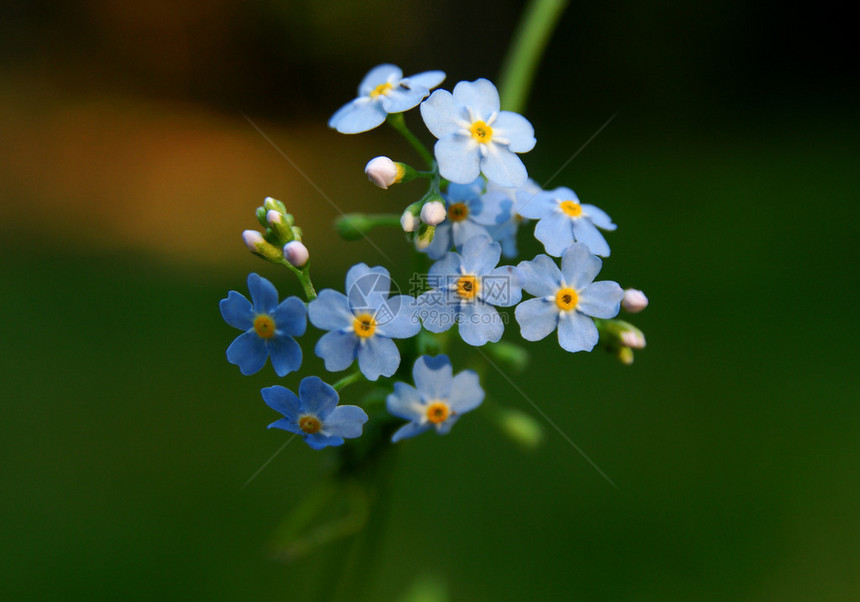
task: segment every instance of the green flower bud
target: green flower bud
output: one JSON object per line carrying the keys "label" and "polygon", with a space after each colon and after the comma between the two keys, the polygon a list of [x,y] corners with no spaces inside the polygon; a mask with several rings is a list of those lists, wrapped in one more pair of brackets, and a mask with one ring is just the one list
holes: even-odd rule
{"label": "green flower bud", "polygon": [[503,434],[523,449],[527,451],[532,451],[540,445],[544,437],[543,427],[530,415],[512,408],[494,408],[492,416],[493,421]]}
{"label": "green flower bud", "polygon": [[518,344],[502,341],[488,344],[484,348],[492,359],[500,364],[506,371],[521,372],[527,367],[529,357],[527,350]]}
{"label": "green flower bud", "polygon": [[243,241],[251,252],[270,262],[277,263],[281,263],[283,258],[282,252],[281,248],[271,244],[258,231],[252,230],[245,230],[242,235]]}

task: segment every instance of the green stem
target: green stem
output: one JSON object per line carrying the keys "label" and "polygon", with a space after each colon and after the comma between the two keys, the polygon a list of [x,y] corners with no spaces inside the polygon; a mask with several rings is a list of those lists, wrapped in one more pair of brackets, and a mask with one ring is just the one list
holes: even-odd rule
{"label": "green stem", "polygon": [[430,169],[434,169],[435,164],[433,155],[427,148],[411,131],[406,124],[402,113],[393,113],[388,115],[387,121],[393,128],[399,132],[422,158]]}
{"label": "green stem", "polygon": [[532,0],[526,10],[504,61],[500,79],[500,96],[503,102],[502,109],[517,112],[523,111],[532,85],[538,62],[557,22],[569,0]]}
{"label": "green stem", "polygon": [[359,369],[354,372],[344,377],[336,382],[332,385],[335,390],[339,391],[348,386],[362,379],[363,376]]}
{"label": "green stem", "polygon": [[317,294],[311,281],[309,272],[310,266],[310,261],[301,269],[297,268],[285,260],[280,262],[290,269],[295,274],[303,288],[303,290],[308,302],[312,301],[317,298]]}

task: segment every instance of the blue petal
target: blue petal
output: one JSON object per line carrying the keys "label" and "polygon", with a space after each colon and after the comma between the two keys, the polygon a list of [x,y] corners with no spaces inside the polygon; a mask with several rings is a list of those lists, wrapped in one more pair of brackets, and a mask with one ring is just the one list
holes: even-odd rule
{"label": "blue petal", "polygon": [[299,397],[305,409],[305,411],[316,416],[322,420],[326,418],[338,404],[339,397],[335,389],[317,376],[303,378],[299,386]]}
{"label": "blue petal", "polygon": [[610,281],[600,281],[589,285],[579,293],[579,300],[576,310],[590,316],[605,319],[612,318],[619,314],[621,301],[624,295],[624,291],[617,283]]}
{"label": "blue petal", "polygon": [[496,267],[499,261],[501,254],[501,247],[497,242],[493,242],[488,235],[486,238],[478,237],[471,238],[465,242],[461,251],[462,265],[466,273],[477,275],[481,275],[486,274]]}
{"label": "blue petal", "polygon": [[358,345],[358,337],[352,332],[345,332],[334,330],[327,333],[320,338],[315,347],[315,352],[318,357],[324,359],[326,370],[331,372],[344,370],[352,364],[355,357],[355,352]]}
{"label": "blue petal", "polygon": [[527,171],[522,161],[516,154],[504,147],[497,144],[486,145],[487,153],[480,161],[480,170],[486,177],[500,186],[513,187],[519,187],[524,184],[528,176]]}
{"label": "blue petal", "polygon": [[459,418],[459,415],[454,414],[449,416],[445,421],[440,424],[436,425],[435,430],[438,435],[447,435],[450,431]]}
{"label": "blue petal", "polygon": [[610,256],[610,249],[605,239],[598,229],[588,218],[582,217],[573,220],[573,233],[576,240],[587,245],[589,249],[593,254],[605,257]]}
{"label": "blue petal", "polygon": [[462,259],[459,253],[449,252],[438,261],[431,266],[428,272],[428,284],[434,288],[446,286],[449,284],[461,274]]}
{"label": "blue petal", "polygon": [[558,327],[559,319],[559,310],[556,304],[543,298],[534,298],[523,302],[515,308],[515,317],[521,328],[521,335],[525,340],[532,341],[541,340]]}
{"label": "blue petal", "polygon": [[229,362],[238,366],[242,375],[249,375],[258,372],[265,364],[268,353],[265,343],[253,330],[239,335],[231,344],[228,348],[226,354]]}
{"label": "blue petal", "polygon": [[410,438],[421,434],[430,429],[430,422],[424,425],[420,425],[411,421],[398,429],[393,435],[391,441],[395,443],[403,439]]}
{"label": "blue petal", "polygon": [[329,121],[328,125],[341,133],[352,134],[368,131],[377,127],[385,121],[387,114],[379,102],[363,96],[345,105],[334,114]]}
{"label": "blue petal", "polygon": [[358,347],[357,353],[359,368],[364,376],[371,381],[376,381],[380,376],[389,377],[395,373],[400,363],[400,353],[395,343],[389,338],[375,335],[364,340]]}
{"label": "blue petal", "polygon": [[587,351],[591,351],[598,341],[599,335],[597,328],[591,319],[576,311],[566,311],[560,313],[558,327],[558,340],[562,348],[570,352]]}
{"label": "blue petal", "polygon": [[250,301],[238,292],[234,291],[230,291],[227,298],[221,300],[219,305],[222,317],[229,325],[244,331],[251,329],[253,326],[253,317],[252,307]]}
{"label": "blue petal", "polygon": [[266,404],[272,409],[280,413],[290,420],[294,422],[298,420],[298,416],[305,411],[300,401],[293,392],[281,386],[276,385],[261,389],[261,394]]}
{"label": "blue petal", "polygon": [[398,84],[402,77],[402,70],[394,64],[380,64],[369,71],[364,77],[360,83],[358,89],[359,96],[367,96],[376,88],[382,84],[389,83]]}
{"label": "blue petal", "polygon": [[535,237],[544,244],[546,252],[550,255],[558,257],[574,242],[573,230],[571,221],[569,217],[560,211],[553,211],[540,220],[535,229]]}
{"label": "blue petal", "polygon": [[349,307],[352,313],[366,312],[372,314],[388,298],[391,286],[391,279],[387,269],[380,266],[369,268],[365,263],[360,263],[351,267],[347,273],[346,280],[346,292],[349,302]]}
{"label": "blue petal", "polygon": [[485,186],[485,179],[479,176],[471,182],[466,184],[449,183],[445,196],[449,202],[449,206],[453,202],[467,202],[472,210],[471,202],[479,200]]}
{"label": "blue petal", "polygon": [[583,215],[587,217],[598,227],[604,230],[613,231],[617,229],[617,227],[612,221],[609,215],[594,205],[586,204],[581,204]]}
{"label": "blue petal", "polygon": [[507,195],[500,191],[496,190],[487,193],[481,197],[483,202],[480,212],[473,213],[471,217],[478,223],[489,226],[501,224],[508,222],[512,216],[513,200]]}
{"label": "blue petal", "polygon": [[354,316],[349,309],[348,298],[343,294],[329,288],[321,291],[316,299],[310,302],[308,309],[309,319],[314,326],[322,330],[335,330],[353,326]]}
{"label": "blue petal", "polygon": [[277,375],[282,377],[299,369],[302,362],[302,351],[299,345],[292,337],[286,336],[278,336],[266,341],[266,345],[271,358],[272,365]]}
{"label": "blue petal", "polygon": [[467,112],[453,97],[447,90],[436,90],[420,106],[420,113],[429,131],[438,139],[454,134],[468,125],[465,121],[467,117]]}
{"label": "blue petal", "polygon": [[367,422],[368,417],[364,410],[359,407],[353,405],[337,406],[325,419],[323,429],[328,435],[346,438],[355,438],[361,436],[363,425]]}
{"label": "blue petal", "polygon": [[305,435],[304,440],[311,448],[317,450],[332,446],[339,446],[343,444],[345,440],[341,437],[333,436],[325,436],[320,433],[316,433],[312,435]]}
{"label": "blue petal", "polygon": [[474,371],[466,370],[456,375],[453,380],[451,396],[448,401],[451,410],[457,414],[461,414],[473,410],[481,404],[484,398],[484,392],[481,387],[478,376]]}
{"label": "blue petal", "polygon": [[477,178],[481,171],[481,161],[479,147],[471,138],[454,133],[439,139],[434,146],[434,153],[438,163],[440,175],[454,183],[468,184]]}
{"label": "blue petal", "polygon": [[452,223],[452,230],[455,247],[460,248],[471,238],[484,238],[488,243],[492,242],[492,238],[486,227],[476,223],[470,219]]}
{"label": "blue petal", "polygon": [[421,328],[421,324],[417,311],[415,299],[408,295],[398,295],[387,300],[376,313],[377,331],[381,336],[392,338],[407,338],[417,335]]}
{"label": "blue petal", "polygon": [[434,289],[419,296],[416,302],[416,313],[422,321],[424,328],[433,333],[440,333],[448,330],[457,321],[459,310],[459,304],[454,298],[453,294],[444,289]]}
{"label": "blue petal", "polygon": [[300,336],[305,333],[307,326],[307,309],[304,303],[297,297],[291,296],[280,303],[275,310],[273,315],[277,332],[293,336]]}
{"label": "blue petal", "polygon": [[522,291],[519,272],[514,266],[501,266],[482,278],[480,289],[480,300],[498,307],[510,307],[520,302],[522,297]]}
{"label": "blue petal", "polygon": [[536,143],[533,126],[526,118],[519,114],[507,111],[501,111],[492,125],[494,130],[493,137],[498,136],[506,138],[510,141],[508,148],[512,151],[518,153],[528,152],[533,149]]}
{"label": "blue petal", "polygon": [[488,342],[496,342],[500,340],[504,331],[504,324],[498,312],[493,306],[478,302],[461,304],[461,314],[459,322],[459,332],[461,337],[468,345],[481,346]]}
{"label": "blue petal", "polygon": [[516,212],[521,216],[532,219],[541,219],[558,208],[559,203],[555,200],[553,192],[545,191],[529,196],[518,194],[518,202],[516,206]]}
{"label": "blue petal", "polygon": [[415,107],[429,94],[429,90],[420,86],[413,89],[409,89],[398,86],[385,94],[379,97],[383,109],[388,113],[397,113],[406,111]]}
{"label": "blue petal", "polygon": [[276,289],[270,281],[254,273],[249,274],[247,282],[253,304],[254,311],[258,313],[272,314],[278,305],[278,294]]}
{"label": "blue petal", "polygon": [[534,296],[539,297],[554,295],[560,287],[562,274],[555,262],[546,255],[540,253],[531,261],[523,261],[518,264],[520,281],[523,289]]}
{"label": "blue petal", "polygon": [[561,271],[565,284],[579,291],[591,283],[600,271],[602,266],[602,261],[591,253],[586,245],[582,243],[574,243],[564,251],[561,262]]}
{"label": "blue petal", "polygon": [[287,418],[282,418],[268,425],[268,428],[276,428],[300,435],[305,436],[306,434],[299,426],[295,420]]}
{"label": "blue petal", "polygon": [[430,244],[424,251],[430,258],[436,260],[443,256],[446,252],[450,251],[453,245],[453,235],[452,222],[447,220],[436,226],[434,237]]}
{"label": "blue petal", "polygon": [[386,405],[388,412],[397,417],[403,418],[412,421],[418,420],[424,415],[425,407],[420,393],[413,387],[405,383],[399,381],[394,383],[394,388],[393,392],[387,396]]}
{"label": "blue petal", "polygon": [[442,71],[434,70],[424,72],[410,76],[402,80],[402,85],[408,87],[415,87],[417,86],[426,88],[429,90],[441,84],[447,75]]}
{"label": "blue petal", "polygon": [[453,373],[450,359],[445,355],[439,355],[434,357],[423,355],[417,359],[413,367],[413,378],[417,389],[426,400],[447,399],[451,396],[451,389],[453,382]]}
{"label": "blue petal", "polygon": [[472,82],[461,81],[453,88],[453,96],[459,105],[471,108],[474,114],[475,119],[488,120],[492,114],[498,112],[500,108],[500,101],[497,89],[489,80],[482,78]]}

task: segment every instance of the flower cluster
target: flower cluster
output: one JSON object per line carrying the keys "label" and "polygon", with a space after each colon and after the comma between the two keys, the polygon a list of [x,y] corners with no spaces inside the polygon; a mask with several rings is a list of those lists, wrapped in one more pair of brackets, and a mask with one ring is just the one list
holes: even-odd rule
{"label": "flower cluster", "polygon": [[[269,358],[276,375],[283,377],[300,370],[307,322],[321,332],[312,349],[330,373],[353,370],[332,385],[313,375],[301,379],[297,395],[279,384],[261,389],[265,404],[284,416],[269,426],[301,435],[312,449],[342,445],[346,439],[362,436],[366,422],[392,422],[393,443],[432,430],[446,435],[461,415],[480,406],[485,395],[476,372],[467,369],[455,375],[445,347],[458,340],[470,346],[486,346],[501,362],[506,360],[496,346],[517,357],[517,344],[501,342],[511,312],[524,341],[539,341],[555,331],[560,349],[573,353],[603,347],[630,364],[633,349],[645,347],[644,334],[633,325],[615,318],[622,308],[631,313],[643,310],[648,300],[640,290],[624,289],[614,281],[595,281],[611,248],[601,232],[617,228],[608,215],[596,206],[582,203],[570,188],[542,189],[529,175],[520,155],[533,149],[537,141],[531,123],[519,113],[503,110],[497,88],[487,79],[458,82],[451,91],[431,90],[442,83],[446,74],[432,70],[406,78],[397,66],[385,64],[372,69],[359,84],[359,96],[333,114],[328,125],[339,132],[353,134],[376,128],[386,122],[406,138],[427,165],[424,171],[381,155],[370,160],[365,169],[368,179],[382,189],[414,180],[426,183],[425,193],[397,216],[366,214],[343,216],[337,227],[346,238],[365,236],[373,227],[399,224],[430,267],[412,276],[410,294],[400,294],[387,267],[356,263],[347,271],[344,290],[326,289],[317,293],[310,279],[309,253],[295,219],[281,202],[268,197],[256,213],[264,232],[246,230],[242,236],[252,253],[292,271],[303,288],[305,300],[292,295],[281,302],[272,282],[254,273],[247,278],[251,300],[233,290],[220,302],[224,321],[243,331],[227,348],[227,359],[246,375],[261,371]],[[339,405],[340,390],[361,380],[379,383],[374,393],[353,405]],[[403,113],[416,107],[435,142],[432,153],[407,127]],[[534,236],[547,253],[521,258],[519,252],[522,237]],[[411,369],[412,385],[399,379]],[[441,336],[455,326],[458,337]]]}

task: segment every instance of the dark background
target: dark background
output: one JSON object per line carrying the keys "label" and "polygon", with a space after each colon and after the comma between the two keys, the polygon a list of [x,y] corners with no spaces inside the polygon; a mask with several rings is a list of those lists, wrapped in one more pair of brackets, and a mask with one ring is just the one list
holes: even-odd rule
{"label": "dark background", "polygon": [[[608,211],[619,225],[602,276],[645,289],[653,304],[636,319],[650,342],[629,368],[601,353],[568,355],[551,339],[529,346],[533,360],[516,384],[619,485],[616,491],[550,426],[543,447],[529,455],[512,446],[480,412],[463,419],[448,437],[423,436],[398,449],[384,540],[373,563],[371,599],[396,599],[424,578],[456,600],[576,599],[581,600],[854,600],[860,595],[860,467],[857,375],[858,97],[856,30],[830,3],[729,2],[571,3],[550,43],[525,114],[535,124],[538,146],[524,158],[531,175],[543,183],[614,114],[613,122],[554,180]],[[0,423],[0,596],[4,599],[301,599],[338,571],[333,544],[290,566],[272,559],[269,543],[277,525],[327,473],[330,456],[291,444],[247,488],[239,489],[285,440],[284,432],[264,430],[276,416],[262,403],[257,389],[277,382],[294,388],[297,374],[278,381],[269,368],[245,378],[223,356],[235,332],[221,321],[216,303],[252,270],[272,278],[283,295],[300,293],[293,279],[247,254],[238,234],[255,225],[253,210],[268,194],[284,201],[305,231],[318,288],[340,287],[351,263],[386,264],[373,246],[336,239],[330,225],[337,212],[242,116],[247,114],[342,210],[398,211],[418,194],[418,185],[383,192],[366,183],[362,166],[378,153],[413,161],[409,148],[384,129],[359,136],[338,136],[325,123],[372,65],[394,61],[408,73],[443,68],[448,90],[460,79],[495,78],[522,6],[515,2],[242,2],[96,1],[74,3],[6,2],[0,24],[0,202],[0,354],[4,415]],[[490,399],[541,417],[509,384],[489,368],[483,382]],[[394,258],[407,251],[401,235],[393,231],[374,234],[374,241]],[[304,340],[307,372],[325,375],[311,353],[314,334]],[[410,267],[387,265],[404,282]]]}

